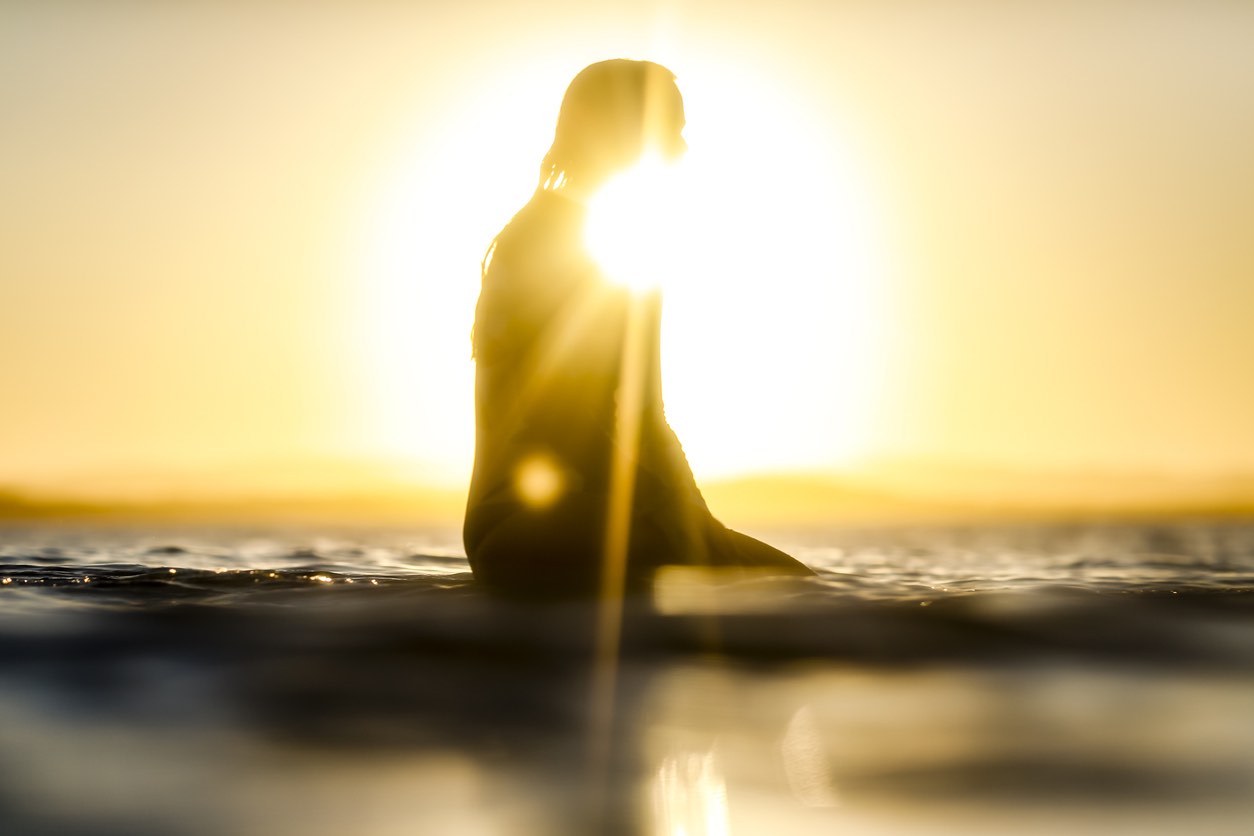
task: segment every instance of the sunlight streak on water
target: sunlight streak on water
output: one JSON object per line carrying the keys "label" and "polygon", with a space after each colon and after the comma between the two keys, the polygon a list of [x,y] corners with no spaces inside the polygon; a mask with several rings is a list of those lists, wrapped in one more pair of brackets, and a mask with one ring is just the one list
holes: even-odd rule
{"label": "sunlight streak on water", "polygon": [[673,754],[665,758],[654,777],[652,791],[656,828],[654,832],[660,836],[725,836],[729,833],[727,789],[713,749],[704,753],[688,752]]}

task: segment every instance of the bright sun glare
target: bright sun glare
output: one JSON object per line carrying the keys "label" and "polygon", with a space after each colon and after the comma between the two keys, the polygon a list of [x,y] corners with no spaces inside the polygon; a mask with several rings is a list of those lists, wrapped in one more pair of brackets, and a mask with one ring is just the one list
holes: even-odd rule
{"label": "bright sun glare", "polygon": [[607,277],[613,282],[638,289],[673,286],[684,275],[680,267],[685,259],[683,211],[679,211],[681,165],[664,162],[655,156],[647,156],[633,167],[607,182],[589,202],[585,231],[585,243]]}
{"label": "bright sun glare", "polygon": [[[664,288],[663,376],[667,413],[698,477],[837,464],[859,455],[867,444],[879,377],[882,262],[865,162],[854,154],[838,125],[815,122],[796,88],[718,62],[673,63],[687,108],[688,154],[676,167],[652,160],[609,186],[592,208],[587,242],[609,273],[621,280],[659,283]],[[360,218],[362,235],[352,268],[361,285],[361,363],[367,371],[362,400],[373,425],[374,453],[420,462],[425,476],[442,475],[454,483],[469,473],[473,449],[473,364],[469,358],[469,337],[479,282],[478,265],[489,240],[534,191],[539,160],[551,139],[559,97],[567,81],[518,75],[497,83],[442,122],[446,133],[434,142],[424,118],[396,144],[391,163],[381,166]]]}

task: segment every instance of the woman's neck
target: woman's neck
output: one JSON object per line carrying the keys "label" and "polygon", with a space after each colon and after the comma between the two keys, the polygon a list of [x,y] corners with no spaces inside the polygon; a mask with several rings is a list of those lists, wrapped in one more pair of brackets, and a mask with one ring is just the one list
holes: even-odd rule
{"label": "woman's neck", "polygon": [[577,181],[568,181],[548,190],[554,194],[586,206],[595,194],[599,186]]}
{"label": "woman's neck", "polygon": [[571,178],[562,178],[557,184],[547,187],[546,190],[586,206],[600,189],[613,177],[616,172],[612,171],[600,176],[587,176]]}

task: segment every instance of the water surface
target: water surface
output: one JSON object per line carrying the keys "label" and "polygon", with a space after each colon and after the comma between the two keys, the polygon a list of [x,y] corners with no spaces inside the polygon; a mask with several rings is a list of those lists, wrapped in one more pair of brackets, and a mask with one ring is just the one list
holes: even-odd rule
{"label": "water surface", "polygon": [[666,579],[654,598],[629,603],[610,697],[594,678],[594,607],[582,603],[542,606],[496,601],[476,591],[452,530],[13,525],[0,529],[0,826],[4,833],[158,834],[487,833],[1246,833],[1254,811],[1254,523],[1181,520],[1168,523],[829,529],[762,533],[818,570],[816,579]]}

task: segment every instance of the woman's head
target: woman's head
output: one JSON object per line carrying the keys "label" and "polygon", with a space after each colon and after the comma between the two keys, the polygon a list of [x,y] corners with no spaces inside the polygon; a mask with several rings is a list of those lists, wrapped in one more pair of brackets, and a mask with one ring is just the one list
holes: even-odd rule
{"label": "woman's head", "polygon": [[541,166],[540,183],[542,187],[551,188],[569,184],[590,189],[637,161],[644,152],[651,151],[667,158],[676,158],[687,149],[681,134],[685,123],[682,100],[672,72],[657,63],[624,59],[613,59],[592,64],[580,72],[569,85],[561,105],[554,141]]}

